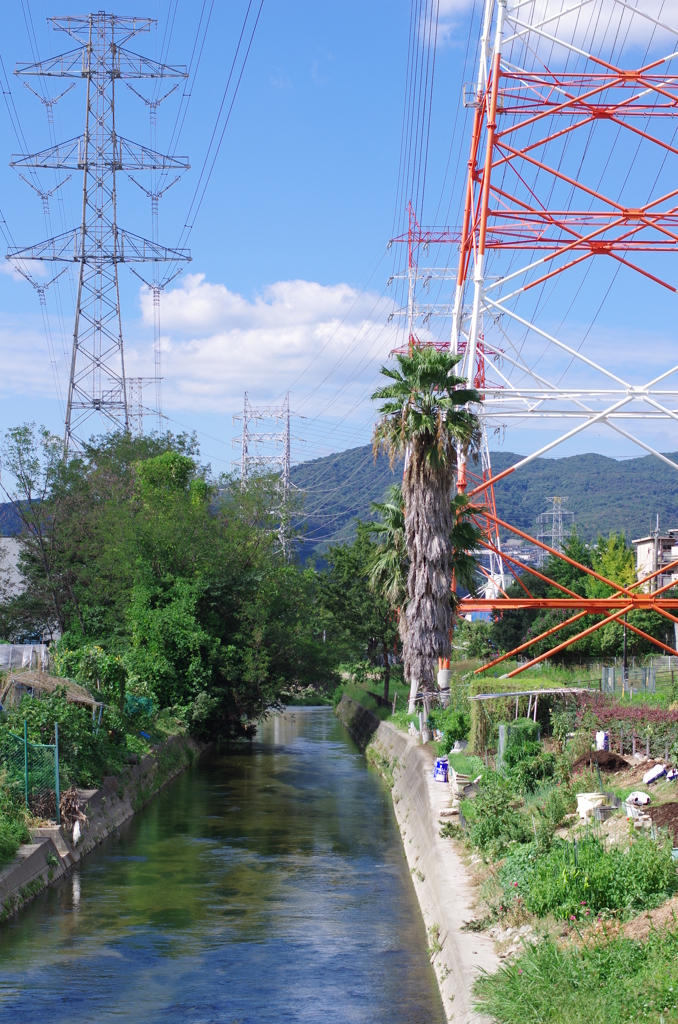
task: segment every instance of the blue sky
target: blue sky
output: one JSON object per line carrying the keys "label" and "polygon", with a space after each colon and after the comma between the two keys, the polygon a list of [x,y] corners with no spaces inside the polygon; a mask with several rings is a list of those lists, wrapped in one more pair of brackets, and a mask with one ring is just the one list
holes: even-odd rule
{"label": "blue sky", "polygon": [[[289,387],[292,408],[306,418],[295,420],[293,456],[298,462],[369,441],[373,414],[368,397],[396,339],[387,284],[394,258],[385,248],[393,232],[411,6],[405,0],[329,3],[265,0],[254,44],[206,198],[189,239],[194,261],[162,297],[164,409],[170,429],[197,429],[204,457],[220,472],[239,454],[230,444],[245,388],[253,404],[277,401]],[[465,0],[445,0],[441,14],[423,222],[458,224],[462,177],[468,146],[468,113],[461,105],[461,83],[473,79],[479,7]],[[601,353],[637,370],[661,362],[674,345],[675,299],[618,275],[591,337],[590,323],[614,275],[606,264],[591,274],[563,333],[573,344],[585,336],[592,354]],[[37,297],[29,285],[7,272],[0,274],[0,427],[36,419],[60,433],[63,425]],[[188,154],[193,169],[160,200],[160,241],[173,246],[181,231],[212,131],[246,2],[216,3],[178,152]],[[1,53],[28,148],[35,152],[50,144],[44,109],[12,73],[16,63],[70,48],[68,37],[49,30],[45,17],[64,12],[45,0],[14,0],[6,9]],[[5,103],[0,103],[0,205],[17,245],[37,242],[47,235],[40,200],[7,164],[19,148]],[[173,18],[167,61],[188,64],[202,4],[194,0],[154,0],[134,12],[157,18],[159,28],[129,44],[130,48],[158,58]],[[152,373],[152,322],[148,294],[123,270],[121,280],[127,371],[135,377]],[[47,302],[62,391],[72,326],[73,283],[60,281],[61,319],[55,287]],[[118,222],[148,237],[151,219],[146,198],[121,174]],[[149,144],[148,110],[124,88],[119,90],[117,121],[121,135]],[[82,131],[84,89],[80,83],[57,105],[56,137],[69,139]],[[77,223],[80,182],[77,173],[51,201],[53,231]],[[638,454],[628,443],[602,431],[591,431],[557,454],[596,450],[615,455]],[[507,449],[526,452],[554,435],[548,425],[543,430],[509,429],[503,442]],[[176,117],[178,89],[159,109],[158,149],[165,149]],[[678,435],[664,429],[651,436],[662,450],[678,449]],[[556,323],[567,294],[550,315]],[[655,321],[648,337],[648,310]]]}

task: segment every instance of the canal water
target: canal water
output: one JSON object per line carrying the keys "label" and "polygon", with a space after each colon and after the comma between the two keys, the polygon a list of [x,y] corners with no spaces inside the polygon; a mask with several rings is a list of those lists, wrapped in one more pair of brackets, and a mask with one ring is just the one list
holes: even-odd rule
{"label": "canal water", "polygon": [[300,708],[267,720],[251,747],[240,747],[186,773],[165,788],[147,807],[16,918],[0,927],[0,1022],[175,1024],[443,1024],[445,1016],[426,950],[426,937],[385,783],[373,773],[330,709]]}

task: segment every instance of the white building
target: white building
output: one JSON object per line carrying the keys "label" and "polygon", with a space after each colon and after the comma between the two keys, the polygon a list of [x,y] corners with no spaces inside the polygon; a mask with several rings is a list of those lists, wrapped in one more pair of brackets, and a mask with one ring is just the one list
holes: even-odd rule
{"label": "white building", "polygon": [[[657,529],[647,536],[632,541],[636,551],[636,579],[642,579],[678,560],[678,529],[670,529],[663,534]],[[662,572],[651,581],[645,589],[655,590],[669,583],[678,583],[678,565],[666,572]]]}

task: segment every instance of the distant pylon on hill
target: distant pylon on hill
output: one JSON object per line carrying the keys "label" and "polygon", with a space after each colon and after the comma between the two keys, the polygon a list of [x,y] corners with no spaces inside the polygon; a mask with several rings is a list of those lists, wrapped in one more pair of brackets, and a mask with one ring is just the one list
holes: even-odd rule
{"label": "distant pylon on hill", "polygon": [[[277,406],[270,405],[254,408],[251,404],[247,392],[244,393],[243,414],[233,416],[233,423],[242,421],[241,437],[232,439],[232,447],[241,446],[241,458],[231,463],[233,469],[240,471],[241,485],[245,486],[246,482],[258,468],[279,475],[280,504],[271,512],[279,513],[280,521],[278,532],[286,557],[290,556],[289,514],[291,483],[290,473],[291,463],[290,398],[288,390],[281,405]],[[268,429],[256,429],[258,423],[268,424]]]}

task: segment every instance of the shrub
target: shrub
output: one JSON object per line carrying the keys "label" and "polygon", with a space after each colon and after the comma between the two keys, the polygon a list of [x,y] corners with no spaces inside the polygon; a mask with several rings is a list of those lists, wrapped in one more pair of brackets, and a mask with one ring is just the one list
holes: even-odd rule
{"label": "shrub", "polygon": [[26,810],[23,795],[17,787],[7,785],[4,775],[0,773],[0,866],[11,860],[15,855],[20,845],[30,841],[30,835],[26,823]]}
{"label": "shrub", "polygon": [[0,732],[7,730],[19,735],[23,734],[23,721],[27,720],[29,741],[33,743],[54,743],[54,722],[59,724],[59,763],[62,789],[73,783],[82,786],[97,786],[104,775],[117,774],[124,762],[126,748],[114,741],[122,736],[117,732],[112,738],[107,731],[111,717],[118,718],[118,712],[107,709],[101,726],[96,733],[90,711],[66,700],[64,691],[57,689],[51,695],[42,699],[24,696],[18,706],[9,708],[0,718]]}
{"label": "shrub", "polygon": [[513,843],[527,843],[531,837],[531,823],[527,816],[515,809],[512,803],[513,794],[506,780],[496,773],[486,772],[480,791],[473,801],[462,801],[461,810],[467,822],[467,836],[470,843],[494,858],[502,857]]}
{"label": "shrub", "polygon": [[334,690],[332,696],[332,704],[335,711],[343,696],[345,688],[344,684],[339,684]]}
{"label": "shrub", "polygon": [[[512,781],[518,791],[522,793],[533,793],[542,783],[555,777],[557,770],[557,759],[552,753],[544,751],[540,744],[526,744],[523,755],[509,772]],[[534,754],[530,751],[526,752],[528,747],[536,747]]]}
{"label": "shrub", "polygon": [[441,753],[448,753],[456,741],[467,739],[470,731],[470,716],[466,711],[449,708],[436,708],[431,711],[429,717],[429,723],[442,732],[443,736],[440,746]]}
{"label": "shrub", "polygon": [[552,913],[558,918],[571,918],[585,920],[602,911],[630,911],[650,908],[658,905],[678,890],[678,877],[672,857],[671,844],[662,838],[658,842],[641,835],[626,850],[616,846],[607,851],[600,840],[592,838],[576,843],[555,841],[546,854],[534,844],[511,852],[498,874],[506,905],[517,899],[521,900],[527,910],[540,917]]}

